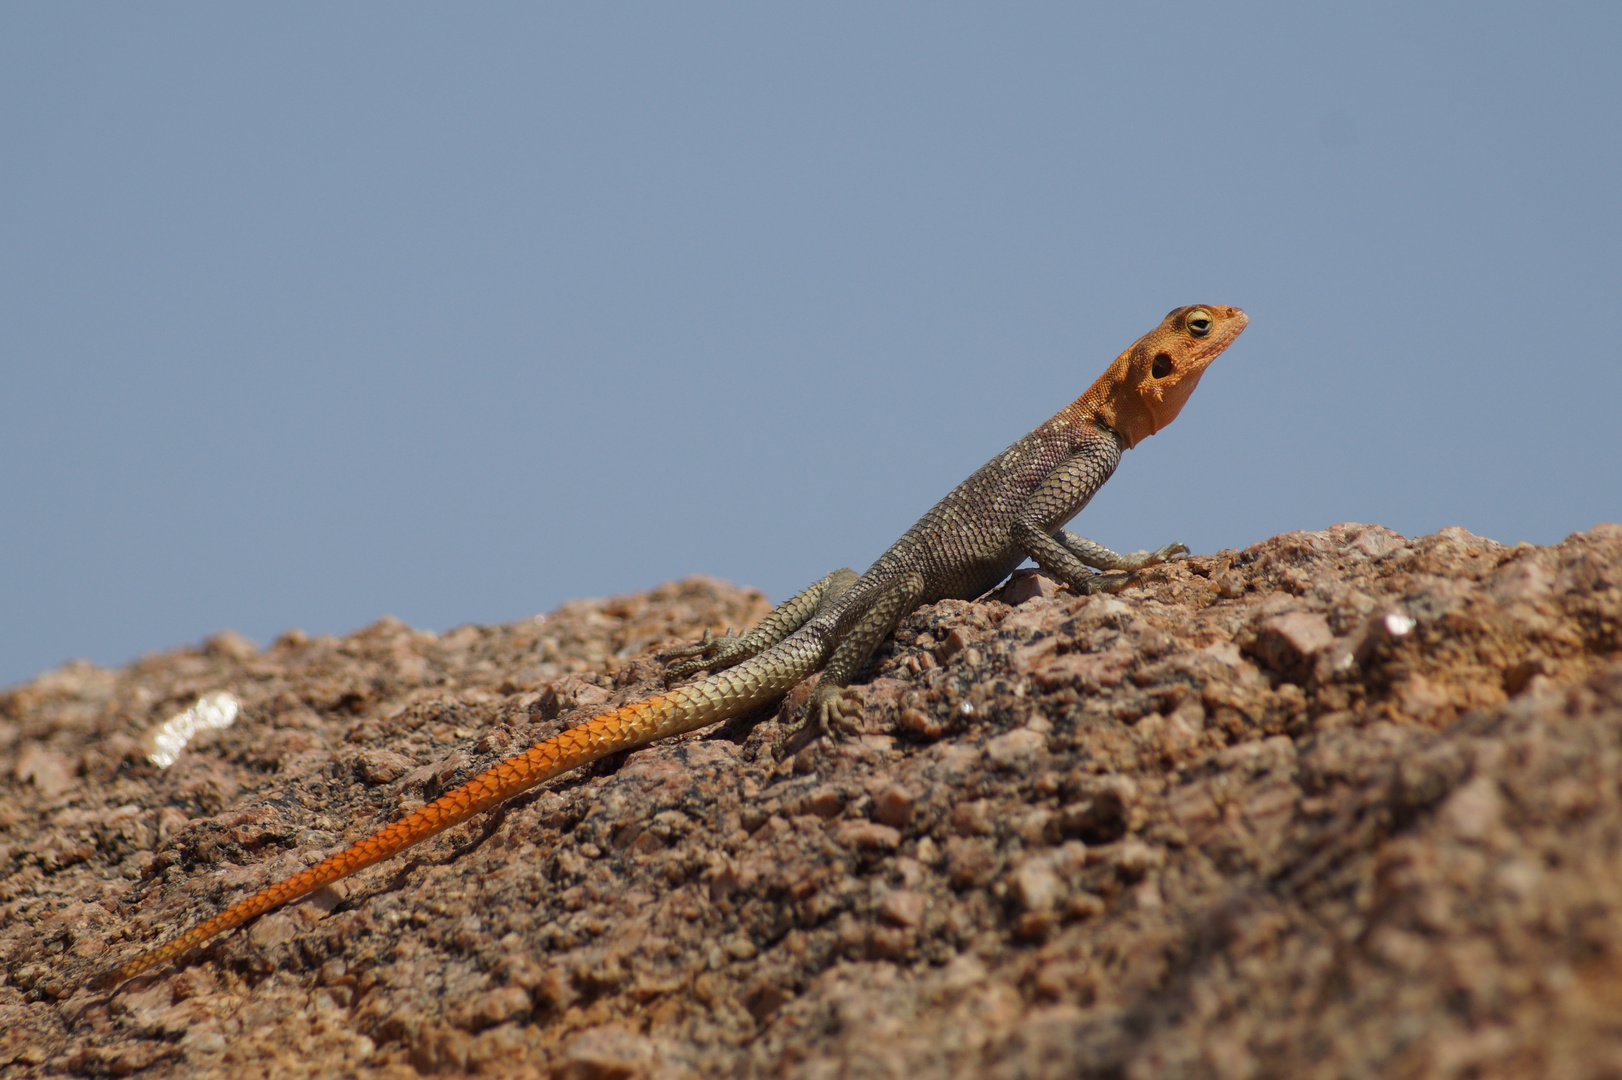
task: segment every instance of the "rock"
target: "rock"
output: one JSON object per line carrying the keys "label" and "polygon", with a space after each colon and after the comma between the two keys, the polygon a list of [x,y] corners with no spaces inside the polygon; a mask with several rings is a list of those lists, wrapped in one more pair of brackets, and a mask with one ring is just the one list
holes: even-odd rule
{"label": "rock", "polygon": [[[1335,638],[1324,615],[1318,612],[1291,610],[1280,614],[1269,614],[1258,619],[1254,630],[1242,639],[1245,652],[1254,657],[1261,668],[1275,673],[1292,682],[1306,683],[1313,670],[1312,659],[1335,645]],[[1337,656],[1335,661],[1340,669],[1347,666],[1346,661]]]}
{"label": "rock", "polygon": [[908,928],[914,928],[920,925],[930,902],[928,897],[921,893],[905,889],[888,892],[879,906],[878,912],[881,918],[897,926]]}
{"label": "rock", "polygon": [[[772,711],[609,759],[211,943],[185,962],[105,996],[79,988],[86,975],[337,847],[598,709],[662,690],[657,650],[762,617],[762,597],[695,578],[634,596],[570,603],[541,619],[429,635],[387,618],[343,639],[288,633],[263,652],[225,637],[112,670],[72,663],[0,694],[0,1072],[321,1075],[463,1074],[595,1077],[898,1075],[1020,1076],[1614,1075],[1614,1006],[1622,986],[1622,526],[1601,526],[1551,547],[1506,547],[1456,529],[1410,540],[1377,526],[1344,524],[1154,568],[1119,596],[1078,597],[1039,585],[1021,603],[945,601],[909,615],[856,684],[865,705],[857,734],[819,744],[780,767],[767,750],[780,721]],[[210,692],[239,694],[242,715],[158,770],[134,737]]]}
{"label": "rock", "polygon": [[1053,599],[1059,595],[1062,585],[1045,572],[1032,569],[1028,569],[1015,572],[1010,578],[995,594],[996,599],[1011,606],[1017,606],[1032,598]]}
{"label": "rock", "polygon": [[984,752],[987,762],[999,769],[1028,769],[1046,749],[1046,736],[1029,728],[1019,728],[992,739],[985,746]]}

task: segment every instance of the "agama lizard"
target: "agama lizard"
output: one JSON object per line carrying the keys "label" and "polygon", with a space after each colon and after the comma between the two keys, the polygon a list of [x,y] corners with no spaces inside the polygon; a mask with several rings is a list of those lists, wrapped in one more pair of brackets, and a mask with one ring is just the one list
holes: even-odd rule
{"label": "agama lizard", "polygon": [[100,975],[98,985],[114,985],[183,955],[212,937],[391,856],[553,777],[608,755],[710,725],[779,700],[800,682],[821,671],[799,720],[773,746],[779,757],[844,723],[854,704],[846,687],[902,618],[916,608],[945,598],[976,599],[1028,557],[1080,594],[1118,590],[1135,581],[1136,572],[1188,549],[1171,543],[1151,553],[1120,554],[1062,528],[1109,478],[1123,453],[1174,420],[1211,362],[1246,328],[1248,318],[1240,309],[1221,305],[1179,307],[1122,354],[1083,395],[983,466],[944,497],[860,576],[847,569],[836,570],[779,606],[749,634],[712,637],[665,655],[671,681],[702,673],[705,677],[590,720],[495,765],[449,793],[298,874],[264,888],[178,936]]}

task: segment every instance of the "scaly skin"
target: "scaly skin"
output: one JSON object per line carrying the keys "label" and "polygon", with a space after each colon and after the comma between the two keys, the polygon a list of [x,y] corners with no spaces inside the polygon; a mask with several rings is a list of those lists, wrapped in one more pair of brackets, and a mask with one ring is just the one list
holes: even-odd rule
{"label": "scaly skin", "polygon": [[847,569],[835,571],[781,605],[749,634],[705,640],[667,655],[672,680],[706,672],[702,679],[602,715],[499,763],[460,787],[322,862],[239,901],[202,924],[98,976],[97,985],[112,986],[182,956],[212,937],[423,841],[555,776],[614,753],[716,723],[776,700],[820,669],[821,676],[801,719],[773,744],[779,758],[846,721],[846,687],[903,617],[919,606],[945,598],[974,599],[998,583],[1028,556],[1080,594],[1118,590],[1134,581],[1136,572],[1187,550],[1181,543],[1125,556],[1062,529],[1112,474],[1123,452],[1173,421],[1207,367],[1242,331],[1249,320],[1237,307],[1201,305],[1177,309],[1120,356],[1085,394],[979,469],[932,508],[860,577]]}

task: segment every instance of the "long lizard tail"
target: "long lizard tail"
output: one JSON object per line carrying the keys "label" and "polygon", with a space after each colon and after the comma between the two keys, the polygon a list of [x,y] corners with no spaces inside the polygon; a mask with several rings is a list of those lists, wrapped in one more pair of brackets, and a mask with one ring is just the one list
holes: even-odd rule
{"label": "long lizard tail", "polygon": [[407,849],[542,782],[613,753],[703,727],[773,701],[811,673],[819,659],[807,642],[784,642],[782,646],[732,668],[594,718],[491,767],[463,785],[366,838],[291,877],[260,890],[165,943],[95,977],[94,986],[110,987],[179,957],[218,934]]}

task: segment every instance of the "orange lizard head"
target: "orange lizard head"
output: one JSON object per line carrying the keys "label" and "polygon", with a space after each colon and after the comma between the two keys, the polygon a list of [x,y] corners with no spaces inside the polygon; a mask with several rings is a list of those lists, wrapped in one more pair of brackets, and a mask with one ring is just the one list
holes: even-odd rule
{"label": "orange lizard head", "polygon": [[1195,305],[1173,309],[1161,324],[1123,352],[1077,403],[1085,414],[1117,431],[1128,449],[1174,421],[1207,367],[1245,328],[1249,319],[1240,308],[1222,305]]}

